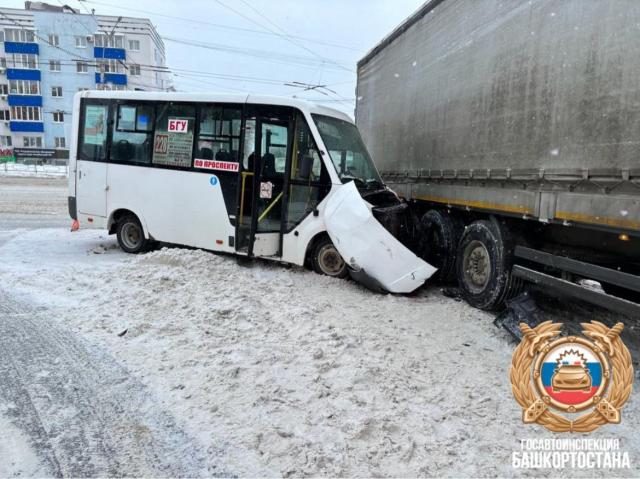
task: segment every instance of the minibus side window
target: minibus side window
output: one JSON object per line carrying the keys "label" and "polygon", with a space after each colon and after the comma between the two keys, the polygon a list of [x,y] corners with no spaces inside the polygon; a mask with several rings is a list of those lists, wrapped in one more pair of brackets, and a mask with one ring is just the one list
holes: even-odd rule
{"label": "minibus side window", "polygon": [[194,164],[196,170],[214,171],[219,180],[225,204],[231,224],[235,224],[235,216],[237,208],[239,159],[242,119],[242,108],[234,106],[214,105],[207,104],[199,106],[199,120],[198,134]]}
{"label": "minibus side window", "polygon": [[[263,164],[263,175],[283,175],[285,171],[287,155],[287,149],[288,131],[287,126],[281,125],[268,125],[262,136],[262,144],[261,149],[264,154],[270,155],[272,162]],[[269,169],[273,170],[269,173]]]}
{"label": "minibus side window", "polygon": [[290,187],[286,223],[286,231],[290,231],[315,209],[329,191],[331,187],[331,181],[328,173],[323,163],[312,135],[303,115],[298,113],[296,117],[296,123],[290,179]]}
{"label": "minibus side window", "polygon": [[154,124],[154,109],[153,104],[146,103],[132,104],[119,104],[116,109],[116,120],[114,123],[110,160],[116,162],[146,164],[150,163],[152,135]]}
{"label": "minibus side window", "polygon": [[254,167],[253,163],[253,159],[256,137],[256,120],[253,118],[245,120],[244,135],[244,146],[243,150],[244,154],[242,162],[242,169],[248,172],[252,172]]}
{"label": "minibus side window", "polygon": [[83,105],[80,140],[80,144],[78,150],[78,155],[80,160],[101,161],[105,161],[106,157],[107,128],[108,116],[108,106],[104,104],[91,104],[87,102]]}
{"label": "minibus side window", "polygon": [[153,144],[153,165],[160,165],[190,168],[192,163],[195,121],[195,106],[166,103],[158,105],[156,126]]}
{"label": "minibus side window", "polygon": [[201,107],[200,113],[198,142],[196,152],[196,159],[203,161],[195,163],[194,167],[207,168],[207,161],[231,162],[238,163],[239,157],[242,115],[242,110],[238,108],[215,105]]}

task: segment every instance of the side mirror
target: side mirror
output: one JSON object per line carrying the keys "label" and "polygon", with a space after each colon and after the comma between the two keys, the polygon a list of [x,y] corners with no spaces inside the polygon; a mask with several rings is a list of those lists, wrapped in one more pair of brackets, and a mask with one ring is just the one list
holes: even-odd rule
{"label": "side mirror", "polygon": [[306,155],[301,158],[299,173],[299,178],[304,180],[308,180],[310,178],[313,167],[314,162],[314,158],[310,156]]}

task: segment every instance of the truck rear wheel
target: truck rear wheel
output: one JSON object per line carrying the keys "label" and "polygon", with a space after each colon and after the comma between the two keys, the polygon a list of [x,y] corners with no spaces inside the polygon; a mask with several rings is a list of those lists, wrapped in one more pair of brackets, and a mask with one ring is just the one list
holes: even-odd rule
{"label": "truck rear wheel", "polygon": [[118,220],[116,232],[118,242],[120,246],[125,252],[135,254],[147,251],[151,243],[145,238],[143,229],[139,220],[134,214],[127,214]]}
{"label": "truck rear wheel", "polygon": [[333,277],[344,278],[348,275],[347,265],[333,244],[329,237],[324,237],[318,241],[313,250],[311,259],[313,268],[316,273]]}
{"label": "truck rear wheel", "polygon": [[505,300],[515,292],[517,282],[511,277],[512,249],[507,231],[496,221],[489,221],[481,220],[473,223],[466,228],[462,236],[458,249],[458,255],[456,267],[458,280],[462,293],[468,303],[480,309],[491,310],[499,308]]}
{"label": "truck rear wheel", "polygon": [[464,229],[464,224],[460,219],[440,210],[430,210],[422,216],[421,223],[423,231],[422,240],[421,257],[427,262],[438,269],[435,276],[436,279],[443,282],[453,282],[456,278],[456,265],[457,249],[461,235]]}

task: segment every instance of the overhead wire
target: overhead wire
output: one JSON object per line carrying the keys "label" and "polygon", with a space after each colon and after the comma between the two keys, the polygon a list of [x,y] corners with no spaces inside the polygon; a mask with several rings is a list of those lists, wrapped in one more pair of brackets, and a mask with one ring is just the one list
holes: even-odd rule
{"label": "overhead wire", "polygon": [[[82,22],[78,22],[89,34],[90,35],[92,36],[96,33],[91,31],[90,31],[88,27]],[[61,1],[63,0],[57,0],[57,2],[64,8],[66,5]],[[95,18],[96,17],[92,15],[94,18],[95,23],[96,21],[96,30],[98,26],[97,21]],[[82,5],[81,1],[80,3],[79,1],[80,5]]]}
{"label": "overhead wire", "polygon": [[82,59],[80,56],[61,47],[57,45],[50,44],[48,40],[40,36],[33,30],[28,29],[4,13],[4,12],[0,11],[0,15],[1,15],[8,20],[23,30],[32,32],[35,38],[37,38],[41,41],[47,44],[72,56]]}
{"label": "overhead wire", "polygon": [[[210,22],[202,20],[183,17],[172,15],[167,15],[147,10],[139,9],[92,0],[76,0],[80,4],[88,3],[116,8],[120,10],[131,11],[168,19],[180,21],[186,23],[201,25],[205,25],[216,28],[239,32],[274,36],[279,37],[280,35],[269,31],[238,27]],[[304,42],[311,43],[359,52],[362,52],[366,48],[357,48],[334,43],[321,40],[313,39],[301,36],[291,35],[291,37]]]}
{"label": "overhead wire", "polygon": [[[204,81],[206,80],[201,80],[193,78],[186,78],[185,80],[188,82],[194,83],[194,82],[211,86],[215,86],[215,87],[231,91],[236,91],[244,93],[249,93],[248,91],[232,87],[226,87],[215,83]],[[180,76],[182,75],[177,74],[173,74],[173,76],[180,78],[185,78]]]}
{"label": "overhead wire", "polygon": [[[163,37],[167,41],[236,54],[242,54],[277,63],[292,63],[306,66],[309,60],[305,57],[284,56],[280,54],[272,54],[258,50],[248,49],[241,49],[226,45],[197,42],[191,40],[167,37]],[[310,53],[322,62],[316,67],[316,72],[330,64],[335,68],[342,69],[353,73],[353,71],[333,60],[329,60],[303,45],[287,32],[278,25],[245,1],[241,0],[246,5],[272,25],[278,29],[281,33],[276,32],[262,24],[250,18],[219,0],[214,0],[219,4],[245,19],[251,22],[281,38],[283,38]],[[344,101],[345,99],[332,90],[328,89],[333,96],[340,100]]]}
{"label": "overhead wire", "polygon": [[[265,30],[269,31],[312,54],[314,56],[323,62],[334,65],[341,69],[354,73],[354,71],[344,66],[333,60],[325,58],[294,39],[285,32],[279,27],[278,27],[283,33],[279,33],[268,27],[258,22],[228,5],[221,0],[214,0],[215,2],[239,16],[252,23],[259,26]],[[259,12],[257,13],[267,20],[264,15]],[[250,8],[254,8],[250,6]]]}
{"label": "overhead wire", "polygon": [[[33,30],[26,28],[0,10],[0,15],[21,29],[33,32],[34,37],[52,47],[65,53],[70,56],[73,64],[80,61],[86,63],[92,67],[91,59],[77,54],[59,46],[51,43],[39,35]],[[182,77],[190,75],[192,76],[201,75],[231,81],[263,82],[266,84],[280,84],[280,82],[275,80],[273,81],[266,79],[259,80],[248,77],[243,79],[230,75],[226,77],[220,74],[216,75],[208,72],[201,72],[193,71],[189,72],[185,70],[185,72]],[[241,52],[244,50],[223,45],[199,44],[194,42],[195,46],[222,50],[226,49],[235,52]],[[283,56],[283,57],[271,60],[287,63],[287,58],[291,63],[308,61],[309,59],[305,57],[301,57]],[[166,67],[150,66],[144,66],[140,65],[141,70],[164,72],[178,76],[172,73],[172,70]],[[264,58],[264,52],[259,50],[245,49],[244,53],[262,58]],[[170,39],[170,41],[174,41],[187,43],[189,41],[178,39]],[[348,100],[336,94],[338,101],[346,101]],[[227,89],[234,89],[220,85],[215,86]],[[52,59],[63,64],[64,60]],[[59,74],[69,74],[66,72],[55,72]],[[39,58],[39,62],[48,60]],[[216,0],[219,4],[225,5],[221,2]],[[100,60],[94,58],[93,61]],[[95,64],[93,66],[96,67],[99,65]],[[109,73],[117,73],[115,72],[106,72]]]}
{"label": "overhead wire", "polygon": [[[321,55],[296,41],[282,28],[268,17],[267,15],[253,7],[250,3],[245,0],[239,0],[255,13],[271,25],[279,30],[289,41],[320,59],[324,59]],[[325,93],[319,89],[327,90],[330,94],[336,97],[338,101],[344,101],[344,98],[342,97],[334,91],[324,86],[318,85],[314,87],[321,93]],[[219,0],[214,0],[218,3],[225,5]],[[352,69],[348,69],[349,72],[355,73]],[[322,66],[325,66],[323,62]]]}
{"label": "overhead wire", "polygon": [[[135,65],[145,72],[156,72],[169,74],[178,73],[184,76],[203,78],[215,78],[223,80],[253,83],[272,85],[284,85],[291,80],[281,79],[283,80],[241,75],[237,75],[217,73],[196,70],[175,68],[171,69],[167,67],[132,62],[128,62],[129,66]],[[45,62],[54,61],[59,62],[61,66],[74,66],[78,63],[83,63],[88,67],[99,67],[98,61],[102,61],[102,58],[85,57],[82,59],[75,59],[67,60],[53,59],[38,57],[39,67],[47,63]],[[319,86],[326,87],[349,82],[338,82]],[[56,71],[55,74],[64,74],[68,72],[60,72]],[[115,73],[124,74],[124,72],[106,72],[109,73]],[[131,76],[138,76],[134,75],[129,74]]]}
{"label": "overhead wire", "polygon": [[[316,67],[319,60],[308,57],[286,54],[242,47],[235,47],[228,45],[204,42],[195,40],[185,39],[168,36],[162,36],[165,41],[187,45],[211,50],[248,56],[264,61],[298,65],[296,66]],[[350,71],[349,69],[336,62],[331,62],[324,66],[336,69]]]}
{"label": "overhead wire", "polygon": [[[254,20],[219,0],[214,0],[220,5],[230,10],[234,13],[278,37],[284,38],[313,55],[322,62],[316,66],[316,74],[320,69],[320,78],[322,69],[328,62],[339,69],[345,69],[350,72],[354,72],[335,61],[327,59],[298,42],[298,38],[288,33],[278,25],[261,12],[256,9],[245,0],[241,0],[244,4],[266,21],[282,32],[275,32],[268,27]],[[191,40],[177,38],[165,37],[167,41],[179,43],[236,54],[243,54],[278,63],[283,63],[291,62],[298,65],[306,65],[309,60],[305,57],[280,57],[269,56],[268,52],[263,52],[259,50],[244,49],[244,50],[232,46],[216,44],[209,44],[202,42],[195,42]],[[331,89],[331,93],[339,99],[345,99]],[[97,2],[93,1],[89,3],[110,5],[103,2]],[[156,12],[141,11],[143,12],[158,15]],[[84,0],[76,0],[80,3],[84,3]],[[205,24],[210,22],[200,22]],[[188,21],[190,19],[182,19]]]}

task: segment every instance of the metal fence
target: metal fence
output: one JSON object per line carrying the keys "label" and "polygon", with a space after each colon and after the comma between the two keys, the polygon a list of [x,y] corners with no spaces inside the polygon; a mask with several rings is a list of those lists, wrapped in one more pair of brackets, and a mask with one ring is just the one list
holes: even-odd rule
{"label": "metal fence", "polygon": [[0,175],[7,176],[24,176],[47,177],[68,177],[68,165],[65,160],[64,164],[33,162],[26,163],[18,162],[4,162],[0,163]]}

